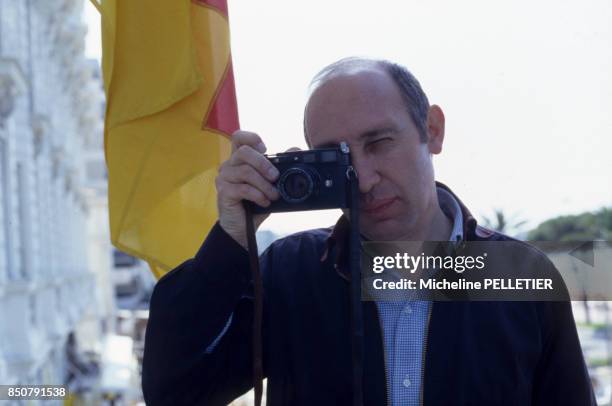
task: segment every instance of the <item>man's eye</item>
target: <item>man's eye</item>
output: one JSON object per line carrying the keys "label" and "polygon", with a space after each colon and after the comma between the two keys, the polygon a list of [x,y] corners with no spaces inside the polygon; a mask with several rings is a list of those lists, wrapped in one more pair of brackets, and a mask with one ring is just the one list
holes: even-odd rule
{"label": "man's eye", "polygon": [[376,148],[382,147],[384,145],[388,144],[392,139],[388,137],[383,138],[377,139],[366,144],[367,148],[371,149]]}

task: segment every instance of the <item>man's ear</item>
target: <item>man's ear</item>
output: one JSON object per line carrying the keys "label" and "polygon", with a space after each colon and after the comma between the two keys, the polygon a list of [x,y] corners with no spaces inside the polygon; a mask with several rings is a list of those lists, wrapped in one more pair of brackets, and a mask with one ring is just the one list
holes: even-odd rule
{"label": "man's ear", "polygon": [[428,141],[427,141],[429,152],[432,154],[439,154],[442,150],[445,131],[445,118],[442,109],[436,105],[432,105],[429,109],[427,119],[427,123]]}

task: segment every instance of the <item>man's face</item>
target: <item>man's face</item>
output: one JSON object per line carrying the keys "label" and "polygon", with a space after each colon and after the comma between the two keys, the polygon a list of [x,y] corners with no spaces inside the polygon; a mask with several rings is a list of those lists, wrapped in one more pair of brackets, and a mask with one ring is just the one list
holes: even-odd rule
{"label": "man's face", "polygon": [[360,220],[361,232],[368,238],[374,240],[394,240],[423,238],[423,231],[431,221],[437,203],[432,163],[430,153],[440,153],[443,136],[443,115],[441,130],[442,136],[426,143],[421,143],[419,133],[393,80],[383,70],[369,69],[333,77],[317,88],[309,100],[305,115],[305,127],[308,140],[312,148],[336,146],[343,140],[349,144],[353,165],[358,173],[361,196],[360,203]]}

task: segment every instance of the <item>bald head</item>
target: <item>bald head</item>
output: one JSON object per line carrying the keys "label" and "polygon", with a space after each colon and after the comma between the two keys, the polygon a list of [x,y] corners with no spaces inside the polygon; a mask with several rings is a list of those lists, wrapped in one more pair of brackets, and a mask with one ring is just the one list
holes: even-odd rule
{"label": "bald head", "polygon": [[308,145],[310,145],[306,122],[306,114],[310,101],[317,90],[332,80],[342,77],[349,77],[369,72],[374,73],[381,73],[389,76],[397,87],[408,112],[419,132],[422,142],[427,142],[427,116],[429,109],[429,102],[418,81],[404,66],[385,60],[352,57],[342,59],[323,68],[312,80],[309,87],[310,97],[305,109],[304,120],[304,134]]}

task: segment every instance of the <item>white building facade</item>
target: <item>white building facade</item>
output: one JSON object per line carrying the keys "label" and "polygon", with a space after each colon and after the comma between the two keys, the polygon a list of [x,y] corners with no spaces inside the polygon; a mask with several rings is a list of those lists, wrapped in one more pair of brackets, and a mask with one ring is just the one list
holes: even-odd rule
{"label": "white building facade", "polygon": [[0,0],[0,384],[62,384],[67,377],[66,343],[70,333],[82,330],[89,340],[86,345],[95,347],[95,337],[112,327],[113,305],[108,274],[111,252],[104,215],[106,210],[104,182],[91,182],[104,177],[101,110],[102,94],[95,66],[84,58],[84,40],[86,28],[81,19],[83,0]]}

